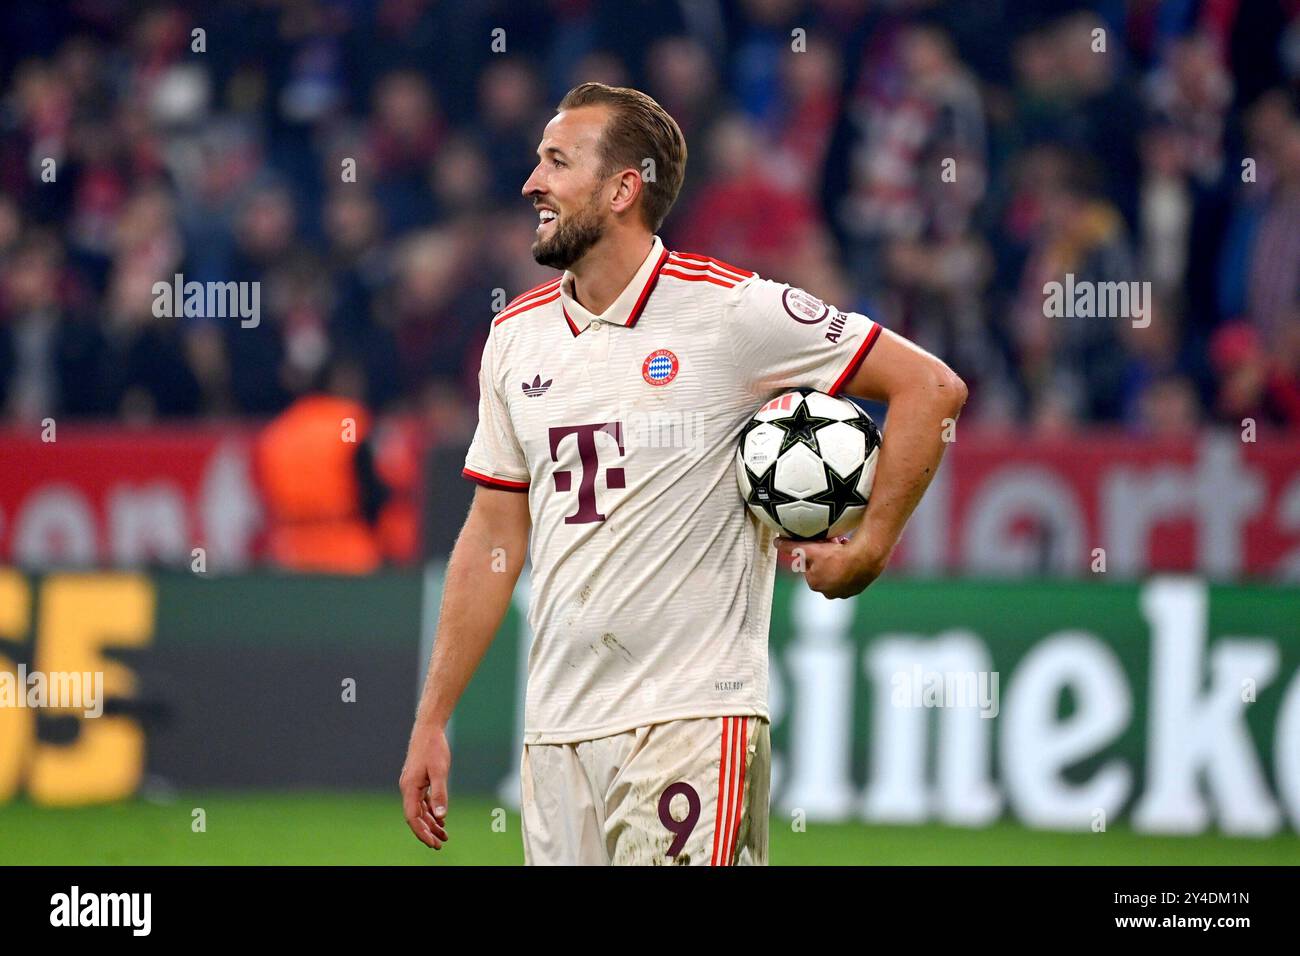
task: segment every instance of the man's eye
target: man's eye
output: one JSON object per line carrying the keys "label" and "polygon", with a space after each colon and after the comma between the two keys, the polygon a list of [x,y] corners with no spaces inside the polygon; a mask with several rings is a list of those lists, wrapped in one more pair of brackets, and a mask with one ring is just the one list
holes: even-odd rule
{"label": "man's eye", "polygon": [[554,159],[553,162],[555,166],[563,168],[568,165],[562,161],[558,159]]}

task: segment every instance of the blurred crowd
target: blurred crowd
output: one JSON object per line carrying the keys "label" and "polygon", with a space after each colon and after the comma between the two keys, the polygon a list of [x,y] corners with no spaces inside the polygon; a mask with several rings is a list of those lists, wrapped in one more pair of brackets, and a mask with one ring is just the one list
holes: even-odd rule
{"label": "blurred crowd", "polygon": [[[181,417],[269,416],[342,374],[376,411],[406,411],[461,435],[473,429],[478,357],[493,309],[549,276],[530,257],[536,215],[520,195],[543,126],[566,89],[586,79],[646,89],[677,118],[691,147],[685,187],[661,234],[670,248],[704,253],[806,288],[843,308],[863,311],[942,356],[971,384],[970,421],[1051,433],[1097,422],[1161,436],[1246,418],[1300,428],[1300,1],[1288,0],[1111,0],[1084,5],[1051,1],[625,0],[261,0],[149,3],[120,0],[8,0],[0,14],[0,398],[7,421],[37,421],[48,415],[140,422]],[[1043,285],[1069,274],[1077,280],[1151,282],[1150,323],[1046,315]],[[260,281],[261,321],[155,314],[153,284],[180,274],[188,281]]]}

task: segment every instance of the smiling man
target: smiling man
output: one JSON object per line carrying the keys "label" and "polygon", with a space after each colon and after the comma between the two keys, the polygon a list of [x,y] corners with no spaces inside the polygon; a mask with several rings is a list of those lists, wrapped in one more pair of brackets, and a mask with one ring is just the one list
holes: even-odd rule
{"label": "smiling man", "polygon": [[520,794],[525,858],[529,864],[766,864],[770,773],[767,640],[778,549],[791,549],[751,517],[739,498],[733,463],[737,437],[757,407],[779,392],[801,386],[886,401],[890,414],[864,523],[851,538],[800,544],[808,586],[832,598],[856,595],[878,576],[943,456],[945,421],[956,417],[965,401],[965,385],[944,363],[858,313],[842,312],[805,292],[704,255],[666,250],[657,234],[682,185],[688,151],[678,125],[653,99],[635,90],[588,83],[571,90],[544,131],[535,168],[522,190],[540,214],[533,256],[563,274],[519,296],[493,319],[481,360],[479,419],[463,473],[480,486],[451,557],[431,663],[400,782],[408,826],[435,850],[448,840],[448,718],[504,618],[526,555],[531,556],[529,621],[534,638],[528,663]]}

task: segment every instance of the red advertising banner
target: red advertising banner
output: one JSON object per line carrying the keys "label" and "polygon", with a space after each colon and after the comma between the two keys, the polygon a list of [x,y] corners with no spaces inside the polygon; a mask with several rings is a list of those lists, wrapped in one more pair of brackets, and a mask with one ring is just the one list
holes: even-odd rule
{"label": "red advertising banner", "polygon": [[[1247,577],[1300,581],[1300,436],[1263,433],[1251,442],[1232,432],[1204,433],[1189,442],[1151,442],[1120,435],[1093,434],[1050,440],[1023,440],[960,431],[893,559],[894,570],[925,574],[960,573],[1016,577],[1040,575],[1135,577],[1154,571],[1191,571],[1219,580]],[[71,565],[132,566],[153,563],[181,566],[192,562],[192,548],[203,547],[209,569],[238,569],[263,557],[264,515],[253,467],[253,425],[152,428],[61,428],[54,443],[35,433],[0,432],[0,562],[34,568]],[[461,480],[457,475],[427,475],[415,485]]]}
{"label": "red advertising banner", "polygon": [[30,433],[11,430],[0,433],[0,562],[28,567],[188,565],[194,548],[203,548],[208,570],[232,570],[248,566],[257,557],[262,518],[252,460],[255,427],[238,425],[146,428],[60,426],[53,441],[34,427]]}
{"label": "red advertising banner", "polygon": [[1032,441],[959,432],[959,436],[901,541],[894,565],[929,574],[952,570],[981,575],[1022,576],[1038,573],[1073,576],[1108,575],[1125,579],[1155,571],[1194,571],[1222,581],[1247,576],[1278,580],[1300,581],[1300,435],[1261,432],[1248,441],[1235,431],[1203,432],[1191,441],[1152,441],[1101,434]]}

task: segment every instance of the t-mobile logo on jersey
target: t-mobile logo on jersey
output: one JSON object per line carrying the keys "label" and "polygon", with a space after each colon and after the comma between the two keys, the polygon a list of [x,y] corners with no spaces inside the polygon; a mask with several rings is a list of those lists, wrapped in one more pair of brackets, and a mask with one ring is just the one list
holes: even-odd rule
{"label": "t-mobile logo on jersey", "polygon": [[[612,436],[617,446],[619,457],[624,454],[623,430],[621,421],[575,426],[558,426],[548,429],[551,461],[559,462],[557,451],[562,440],[569,435],[575,436],[581,464],[581,474],[578,487],[578,510],[564,519],[569,524],[588,523],[604,521],[606,517],[597,510],[595,486],[599,463],[599,458],[595,435],[601,431]],[[625,476],[623,467],[607,467],[605,471],[606,487],[612,489],[625,488]],[[553,475],[556,492],[569,492],[572,486],[572,472],[568,470],[556,470]]]}

